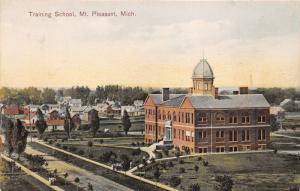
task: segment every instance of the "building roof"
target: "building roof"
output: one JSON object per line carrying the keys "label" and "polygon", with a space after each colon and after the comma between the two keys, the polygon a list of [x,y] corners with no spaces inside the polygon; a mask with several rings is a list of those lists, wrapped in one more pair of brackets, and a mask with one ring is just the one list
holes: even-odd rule
{"label": "building roof", "polygon": [[[162,94],[149,94],[149,95],[152,99],[154,103],[155,104],[157,105],[162,103],[164,101],[162,100],[163,98]],[[175,97],[181,96],[186,94],[170,94],[170,99],[177,98]]]}
{"label": "building roof", "polygon": [[193,71],[192,78],[200,78],[213,79],[214,77],[214,75],[211,67],[207,61],[207,60],[203,58],[204,59],[200,59],[199,63],[196,65]]}
{"label": "building roof", "polygon": [[180,107],[180,106],[185,98],[187,98],[190,100],[193,107],[199,109],[224,109],[245,108],[261,108],[270,107],[269,103],[266,101],[265,97],[261,94],[244,94],[242,95],[229,95],[219,96],[217,100],[212,96],[187,95],[182,95],[178,97],[168,100],[162,103],[162,105],[178,107]]}

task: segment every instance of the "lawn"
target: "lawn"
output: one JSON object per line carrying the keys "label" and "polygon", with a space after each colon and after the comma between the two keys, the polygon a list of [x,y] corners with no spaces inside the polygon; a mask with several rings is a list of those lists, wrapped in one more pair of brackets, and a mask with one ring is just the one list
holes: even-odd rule
{"label": "lawn", "polygon": [[283,150],[300,150],[300,139],[295,139],[291,138],[281,137],[271,136],[270,147],[272,149],[277,149],[278,151]]}
{"label": "lawn", "polygon": [[[142,151],[141,151],[137,148],[120,148],[104,146],[93,145],[92,147],[87,146],[87,142],[81,144],[77,144],[73,142],[60,142],[58,143],[54,143],[53,145],[60,148],[79,155],[89,158],[98,162],[104,163],[108,165],[112,165],[114,163],[120,163],[121,161],[121,156],[124,155],[128,156],[129,160],[134,162],[134,164],[140,161],[144,158],[148,158],[148,154]],[[106,153],[110,153],[108,152],[112,152],[116,154],[116,157],[112,156],[114,160],[105,161],[101,160],[101,157]],[[135,151],[136,153],[138,149],[139,151],[140,152],[134,154]]]}
{"label": "lawn", "polygon": [[[173,175],[178,176],[181,180],[181,184],[176,188],[180,190],[185,190],[191,183],[198,183],[203,190],[214,190],[214,186],[216,183],[214,179],[216,175],[229,175],[233,178],[234,184],[233,190],[255,191],[256,190],[265,191],[286,190],[292,185],[296,184],[300,185],[300,157],[288,155],[275,154],[271,152],[267,153],[228,154],[216,155],[209,155],[203,156],[201,161],[198,161],[197,157],[186,159],[181,159],[185,162],[181,163],[176,160],[172,161],[173,167],[169,166],[168,162],[164,162],[160,161],[148,166],[144,169],[138,170],[141,172],[145,172],[145,178],[153,179],[153,165],[158,164],[161,174],[159,181],[169,185],[170,179]],[[194,169],[195,164],[199,167],[199,171],[197,173]],[[208,161],[208,166],[203,166],[203,160]],[[182,168],[186,171],[184,173],[180,172],[180,168]]]}
{"label": "lawn", "polygon": [[[14,170],[15,173],[21,173],[18,175],[10,175],[8,176],[0,175],[0,190],[7,191],[14,191],[18,190],[27,191],[51,191],[51,189],[37,180],[19,170],[15,169]],[[11,172],[11,168],[7,166],[9,165],[3,160],[0,160],[0,173],[7,173]]]}

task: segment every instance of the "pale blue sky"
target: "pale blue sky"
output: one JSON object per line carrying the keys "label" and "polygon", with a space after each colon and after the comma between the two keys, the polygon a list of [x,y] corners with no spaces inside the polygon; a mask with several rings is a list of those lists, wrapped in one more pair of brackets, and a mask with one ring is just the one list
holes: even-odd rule
{"label": "pale blue sky", "polygon": [[[216,86],[286,86],[300,86],[299,78],[300,74],[300,1],[288,2],[164,2],[159,1],[153,2],[142,1],[136,2],[66,1],[35,1],[31,0],[19,1],[1,0],[1,28],[0,32],[1,44],[1,72],[0,85],[21,87],[28,86],[50,86],[57,87],[77,85],[86,85],[93,87],[99,84],[113,84],[151,86],[186,87],[191,86],[191,74],[193,68],[201,57],[203,48],[206,56],[214,71]],[[123,10],[134,11],[136,16],[130,17],[101,18],[97,17],[55,18],[41,18],[29,17],[28,11],[46,12],[61,11],[85,11],[90,12],[95,10],[108,12],[113,10],[118,13]]]}

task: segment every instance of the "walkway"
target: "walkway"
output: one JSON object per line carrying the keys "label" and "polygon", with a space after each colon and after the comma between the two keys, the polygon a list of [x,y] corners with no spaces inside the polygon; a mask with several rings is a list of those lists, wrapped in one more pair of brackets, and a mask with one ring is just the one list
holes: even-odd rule
{"label": "walkway", "polygon": [[29,146],[27,146],[26,153],[28,153],[38,155],[44,155],[44,157],[47,161],[48,165],[47,169],[48,169],[52,170],[57,169],[59,175],[63,176],[62,175],[66,172],[70,175],[69,176],[66,180],[73,181],[77,176],[80,180],[80,184],[79,182],[80,187],[84,187],[86,188],[88,183],[92,183],[94,190],[109,191],[130,191],[132,190],[122,185],[103,177],[95,174],[91,172],[73,165],[69,163],[62,161],[52,156],[50,156],[42,152],[33,149]]}

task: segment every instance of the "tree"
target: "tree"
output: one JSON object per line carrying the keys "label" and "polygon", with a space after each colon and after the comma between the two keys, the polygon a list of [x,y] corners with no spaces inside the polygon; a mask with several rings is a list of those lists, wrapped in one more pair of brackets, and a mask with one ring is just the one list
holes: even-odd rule
{"label": "tree", "polygon": [[181,179],[180,178],[176,176],[172,176],[170,179],[170,184],[172,187],[176,187],[181,184]]}
{"label": "tree", "polygon": [[78,191],[78,184],[80,181],[80,180],[77,176],[74,180],[75,184],[76,182],[77,191]]}
{"label": "tree", "polygon": [[6,134],[5,134],[6,136],[5,141],[7,146],[9,157],[10,157],[14,150],[13,138],[14,130],[14,125],[13,123],[10,119],[6,121],[4,126],[6,127]]}
{"label": "tree", "polygon": [[42,136],[47,127],[46,121],[44,120],[44,116],[41,110],[38,107],[37,113],[36,111],[37,119],[35,123],[37,129],[40,136],[41,139],[42,137]]}
{"label": "tree", "polygon": [[100,128],[100,119],[98,113],[98,111],[94,109],[93,109],[89,112],[88,116],[89,114],[89,124],[91,131],[92,129],[93,137],[95,137],[97,133],[99,128]]}
{"label": "tree", "polygon": [[216,176],[215,181],[218,183],[215,185],[215,189],[218,191],[231,191],[234,184],[232,178],[229,176],[225,175],[223,176]]}
{"label": "tree", "polygon": [[42,94],[41,93],[42,101],[43,103],[52,104],[56,103],[56,102],[55,98],[56,94],[55,90],[50,88],[44,88]]}
{"label": "tree", "polygon": [[93,191],[93,187],[91,183],[88,183],[88,191]]}
{"label": "tree", "polygon": [[129,130],[131,126],[131,123],[130,118],[127,111],[125,110],[124,109],[124,114],[122,118],[122,122],[124,131],[126,136],[127,136]]}
{"label": "tree", "polygon": [[197,173],[199,170],[199,166],[195,165],[194,168],[195,172]]}
{"label": "tree", "polygon": [[66,180],[68,176],[69,176],[67,172],[65,173],[64,173],[63,177],[64,175],[65,184],[66,186]]}
{"label": "tree", "polygon": [[28,132],[26,131],[24,126],[23,126],[21,121],[18,118],[16,124],[14,139],[15,139],[15,145],[14,145],[16,149],[18,156],[18,160],[20,159],[20,155],[25,151],[27,143]]}
{"label": "tree", "polygon": [[197,183],[189,185],[188,190],[189,191],[200,191],[200,185]]}
{"label": "tree", "polygon": [[67,134],[67,135],[70,139],[70,134],[73,128],[74,128],[74,124],[71,118],[68,107],[66,107],[66,113],[64,121],[64,129]]}
{"label": "tree", "polygon": [[161,174],[158,167],[157,166],[154,170],[153,175],[156,180],[157,181],[158,181]]}
{"label": "tree", "polygon": [[128,156],[124,154],[120,156],[120,158],[122,161],[122,167],[124,171],[125,171],[129,170],[130,166],[130,161]]}
{"label": "tree", "polygon": [[92,141],[88,141],[87,145],[89,148],[89,152],[90,154],[90,150],[93,145],[93,142]]}

